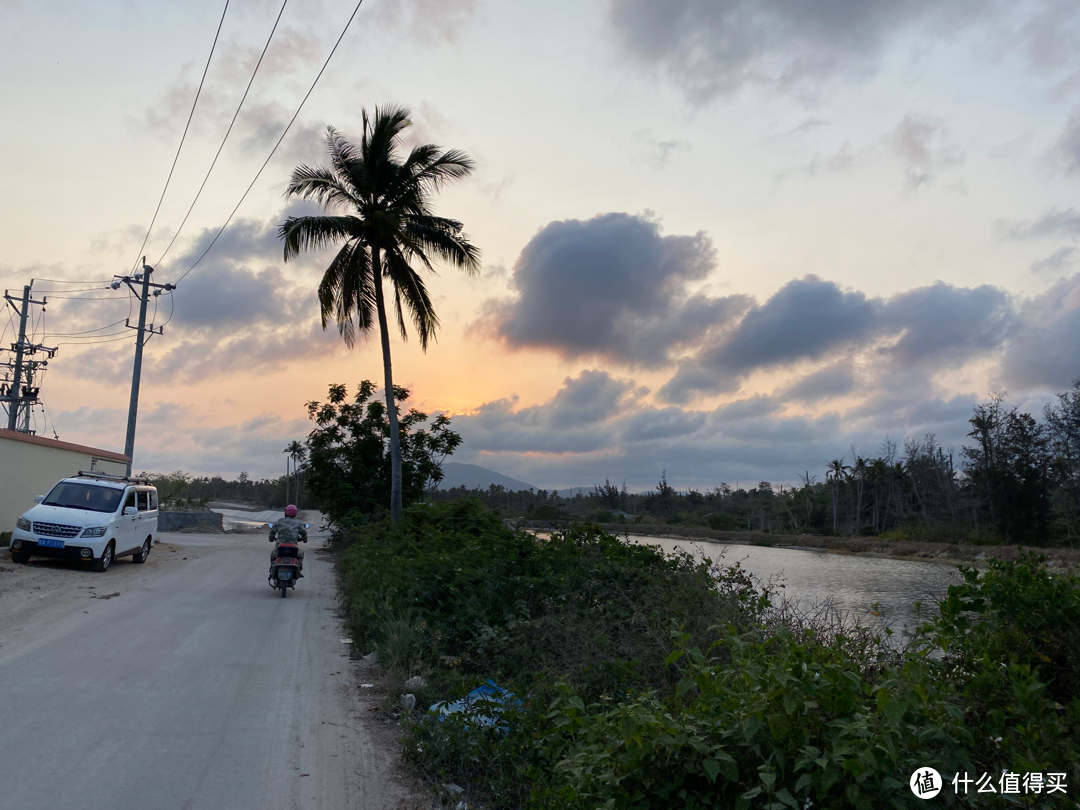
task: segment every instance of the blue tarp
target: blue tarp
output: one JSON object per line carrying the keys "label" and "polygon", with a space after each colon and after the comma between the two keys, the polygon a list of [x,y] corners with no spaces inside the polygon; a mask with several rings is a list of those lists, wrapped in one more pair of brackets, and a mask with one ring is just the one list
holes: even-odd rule
{"label": "blue tarp", "polygon": [[441,701],[432,705],[429,710],[438,714],[441,719],[451,714],[467,714],[481,726],[494,726],[500,721],[502,711],[507,708],[520,709],[522,703],[509,691],[498,686],[491,679],[469,692],[464,698],[453,702]]}

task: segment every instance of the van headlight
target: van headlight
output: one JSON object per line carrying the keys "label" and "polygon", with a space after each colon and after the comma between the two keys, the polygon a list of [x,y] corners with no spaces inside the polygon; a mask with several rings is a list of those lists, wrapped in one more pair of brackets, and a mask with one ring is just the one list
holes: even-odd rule
{"label": "van headlight", "polygon": [[81,536],[85,538],[99,537],[103,537],[108,527],[103,526],[101,527],[87,528],[82,532]]}
{"label": "van headlight", "polygon": [[23,517],[18,517],[16,524],[17,529],[29,532],[32,531],[32,526],[30,521]]}

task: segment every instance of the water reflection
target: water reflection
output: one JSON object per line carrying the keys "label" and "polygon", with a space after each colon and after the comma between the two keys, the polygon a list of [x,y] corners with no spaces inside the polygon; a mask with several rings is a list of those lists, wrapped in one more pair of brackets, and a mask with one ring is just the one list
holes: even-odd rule
{"label": "water reflection", "polygon": [[[697,540],[631,536],[630,541],[659,546],[668,552],[678,548],[695,553],[701,552],[712,561],[721,557],[727,563],[739,562],[744,569],[765,581],[776,579],[785,585],[784,592],[790,598],[807,607],[830,599],[839,610],[867,621],[883,621],[895,631],[918,624],[914,607],[916,600],[923,603],[924,616],[934,612],[936,601],[946,595],[948,586],[963,581],[956,565],[837,554],[824,551],[720,544]],[[880,606],[880,619],[870,615],[875,602]]]}

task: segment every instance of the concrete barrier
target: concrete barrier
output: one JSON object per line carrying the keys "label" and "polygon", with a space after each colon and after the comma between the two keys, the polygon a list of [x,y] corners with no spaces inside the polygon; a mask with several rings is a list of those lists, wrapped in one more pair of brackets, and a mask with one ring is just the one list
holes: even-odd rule
{"label": "concrete barrier", "polygon": [[195,527],[201,524],[211,524],[219,530],[224,531],[222,514],[210,511],[206,512],[172,512],[158,510],[158,532],[173,532]]}

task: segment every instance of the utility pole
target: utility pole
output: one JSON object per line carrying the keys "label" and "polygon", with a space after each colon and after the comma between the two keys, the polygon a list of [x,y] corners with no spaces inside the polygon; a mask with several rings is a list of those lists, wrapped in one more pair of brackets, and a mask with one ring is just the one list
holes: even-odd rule
{"label": "utility pole", "polygon": [[[145,263],[147,257],[143,256],[142,271],[133,277],[123,276],[115,276],[111,285],[112,289],[119,289],[121,283],[126,284],[140,301],[139,321],[137,328],[125,320],[126,327],[137,329],[136,349],[133,368],[125,446],[124,453],[128,456],[127,475],[131,475],[134,448],[143,353],[144,346],[148,339],[147,335],[163,335],[163,327],[155,328],[153,324],[146,326],[146,313],[151,287],[154,288],[153,296],[159,296],[163,291],[167,292],[174,289],[174,285],[151,283],[150,277],[154,269]],[[141,289],[136,289],[135,284],[141,282]]]}
{"label": "utility pole", "polygon": [[47,367],[47,361],[28,360],[27,356],[41,351],[46,353],[49,359],[55,356],[57,349],[34,343],[28,343],[26,334],[30,305],[46,306],[47,298],[37,302],[31,298],[33,279],[29,285],[25,285],[20,303],[5,290],[4,298],[20,316],[19,336],[18,341],[4,351],[12,351],[15,356],[14,362],[0,364],[13,370],[11,382],[0,387],[0,401],[7,403],[7,426],[9,430],[19,430],[19,411],[24,411],[22,431],[29,433],[29,420],[31,408],[38,400],[39,389],[33,386],[33,376],[38,367]]}

